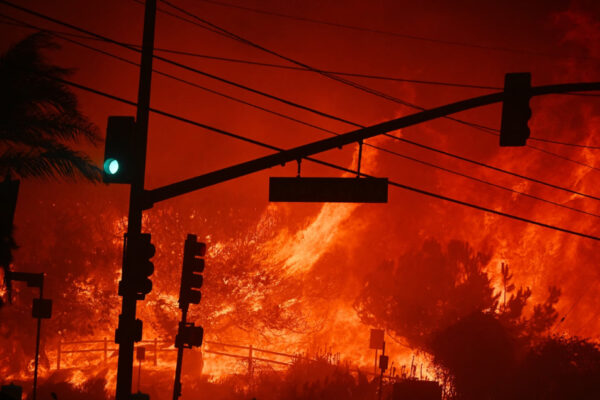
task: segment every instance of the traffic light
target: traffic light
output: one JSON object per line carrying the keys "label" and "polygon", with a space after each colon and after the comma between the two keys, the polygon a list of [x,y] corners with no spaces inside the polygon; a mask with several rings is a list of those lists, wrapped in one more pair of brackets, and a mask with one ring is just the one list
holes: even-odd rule
{"label": "traffic light", "polygon": [[122,313],[119,317],[119,321],[118,326],[115,332],[115,342],[120,344],[125,343],[132,338],[136,342],[142,341],[143,322],[138,319],[131,320],[126,318],[125,319]]}
{"label": "traffic light", "polygon": [[121,285],[126,285],[130,290],[134,290],[139,300],[144,299],[146,295],[152,290],[152,281],[148,278],[154,273],[154,264],[150,260],[155,254],[155,247],[151,242],[151,235],[147,233],[142,233],[138,235],[127,236],[127,251],[126,253],[129,258],[127,263],[128,279],[125,279],[125,283],[121,282]]}
{"label": "traffic light", "polygon": [[175,347],[179,348],[184,347],[188,348],[197,347],[201,347],[203,340],[203,328],[200,326],[195,327],[193,323],[184,324],[180,322],[178,333],[175,340]]}
{"label": "traffic light", "polygon": [[103,181],[106,183],[131,183],[133,170],[133,141],[135,130],[135,118],[130,116],[110,116],[108,119],[105,146],[105,151],[103,169]]}
{"label": "traffic light", "polygon": [[526,142],[530,135],[530,130],[528,126],[528,122],[531,116],[531,110],[529,104],[531,96],[531,73],[510,73],[505,75],[504,98],[502,110],[502,114],[500,140],[500,146],[525,146]]}
{"label": "traffic light", "polygon": [[179,308],[186,309],[189,304],[198,304],[201,299],[201,293],[199,290],[203,283],[203,276],[199,275],[204,271],[205,263],[203,258],[206,252],[206,243],[197,242],[197,235],[188,234],[184,247],[183,265],[179,299]]}

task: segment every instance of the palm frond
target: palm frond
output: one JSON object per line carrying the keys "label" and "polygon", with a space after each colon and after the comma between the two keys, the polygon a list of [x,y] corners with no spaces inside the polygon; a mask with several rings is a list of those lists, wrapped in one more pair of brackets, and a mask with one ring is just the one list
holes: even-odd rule
{"label": "palm frond", "polygon": [[[4,55],[0,56],[0,126],[16,119],[16,123],[29,120],[33,122],[45,119],[67,121],[76,129],[53,129],[46,132],[50,136],[65,140],[75,141],[83,139],[95,144],[99,142],[99,136],[97,128],[84,117],[79,110],[76,96],[63,84],[55,79],[67,77],[73,71],[48,64],[40,50],[58,47],[47,33],[39,32],[28,37],[9,49]],[[9,125],[4,129],[0,129],[0,133],[14,127]]]}
{"label": "palm frond", "polygon": [[52,178],[58,176],[74,179],[82,177],[92,182],[101,182],[102,178],[102,170],[93,164],[91,160],[83,153],[72,150],[63,145],[57,143],[54,148],[38,149],[28,150],[24,151],[9,149],[0,155],[0,174],[5,175],[17,176],[21,178]]}
{"label": "palm frond", "polygon": [[40,32],[32,35],[13,46],[4,54],[0,56],[0,142],[3,152],[0,156],[0,174],[12,173],[23,178],[32,177],[49,178],[59,176],[70,178],[82,177],[93,182],[99,182],[101,178],[101,171],[85,154],[69,148],[63,142],[73,142],[86,141],[95,145],[101,142],[97,127],[93,124],[80,112],[77,97],[64,85],[56,79],[68,76],[73,71],[48,64],[40,50],[58,48],[47,33]]}

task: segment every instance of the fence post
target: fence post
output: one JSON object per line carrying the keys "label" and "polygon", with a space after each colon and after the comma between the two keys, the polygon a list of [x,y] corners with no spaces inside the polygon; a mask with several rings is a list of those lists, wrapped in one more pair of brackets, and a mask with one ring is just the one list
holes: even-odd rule
{"label": "fence post", "polygon": [[248,373],[251,378],[253,374],[253,348],[251,344],[249,347],[248,366]]}
{"label": "fence post", "polygon": [[107,363],[108,353],[108,344],[107,339],[108,338],[104,337],[104,361],[105,365]]}
{"label": "fence post", "polygon": [[154,366],[157,366],[157,361],[158,345],[158,341],[156,337],[155,336],[154,343]]}
{"label": "fence post", "polygon": [[60,338],[58,342],[57,355],[57,365],[56,369],[59,370],[60,370],[61,366],[61,348],[62,338]]}

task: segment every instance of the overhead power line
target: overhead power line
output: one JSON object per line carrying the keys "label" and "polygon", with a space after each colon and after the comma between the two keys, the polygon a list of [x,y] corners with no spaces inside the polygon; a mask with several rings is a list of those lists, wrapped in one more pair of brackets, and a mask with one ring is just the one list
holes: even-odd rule
{"label": "overhead power line", "polygon": [[[160,0],[161,2],[178,11],[201,22],[214,30],[218,30],[225,36],[255,48],[259,50],[316,73],[322,76],[367,93],[410,108],[424,111],[425,108],[372,88],[344,78],[326,72],[267,48],[227,30],[176,5],[167,0]],[[482,129],[487,132],[494,129],[462,120],[451,116],[444,116],[443,118],[451,120],[461,124]]]}
{"label": "overhead power line", "polygon": [[575,160],[549,151],[532,145],[528,145],[528,147],[537,151],[551,155],[558,158],[563,159],[570,162],[575,163],[588,168],[598,171],[600,171],[600,168]]}
{"label": "overhead power line", "polygon": [[[327,113],[275,96],[269,94],[228,80],[199,70],[163,57],[155,56],[155,58],[179,67],[214,79],[231,85],[263,96],[312,113],[357,127],[364,127],[363,125],[355,123],[343,118],[337,117]],[[80,32],[90,35],[133,51],[140,52],[138,48],[132,47],[118,41],[73,25],[23,7],[16,5],[4,0],[0,0],[0,2],[28,13]],[[530,180],[555,188],[559,188],[565,191],[582,196],[597,199],[596,197],[585,194],[561,187],[557,185],[549,184],[539,180],[531,178]],[[494,166],[492,169],[514,175],[514,173],[509,172]],[[402,138],[389,134],[384,135],[399,141]]]}
{"label": "overhead power line", "polygon": [[[389,180],[389,185],[432,197],[449,202],[519,221],[547,228],[569,234],[594,240],[600,241],[600,237],[579,232],[563,228],[507,213],[474,204],[442,195],[395,182]],[[182,117],[152,107],[150,111],[179,121],[197,126],[217,133],[273,150],[280,151],[285,150],[241,135],[236,134]],[[117,101],[133,106],[137,105],[135,102],[83,85],[63,79],[54,78],[61,83],[89,92]],[[357,172],[350,169],[310,157],[306,157],[307,160],[339,170],[356,174]],[[363,173],[359,173],[362,177],[373,177]]]}
{"label": "overhead power line", "polygon": [[[408,78],[384,76],[384,75],[360,73],[326,70],[323,71],[331,74],[377,80],[418,84],[472,89],[493,90],[503,90],[503,87],[468,84],[452,82],[412,79]],[[305,72],[313,72],[305,68],[294,66],[261,62],[250,60],[234,58],[216,56],[200,53],[156,47],[154,51],[218,61],[251,65],[279,69],[291,70]],[[103,41],[94,37],[68,32],[39,28],[50,33],[60,35],[74,37],[86,40]],[[12,23],[4,21],[0,21],[2,24],[17,26],[24,26],[20,23]],[[130,46],[140,48],[140,45],[122,42]]]}
{"label": "overhead power line", "polygon": [[[190,81],[162,71],[153,68],[153,72],[157,74],[207,92],[257,109],[316,129],[323,130],[325,129],[315,125],[261,106],[252,103],[224,93],[206,87]],[[53,31],[44,29],[5,15],[0,12],[0,16],[18,22],[15,25],[37,30],[47,32],[60,39],[107,56],[126,63],[139,68],[140,64],[115,54],[64,36],[63,33],[54,33]]]}
{"label": "overhead power line", "polygon": [[584,56],[569,56],[556,54],[552,54],[528,50],[497,46],[484,45],[473,43],[446,40],[437,38],[432,38],[388,31],[333,22],[275,12],[267,10],[254,8],[213,0],[199,0],[204,2],[226,7],[235,8],[256,13],[274,16],[283,18],[324,25],[364,32],[379,34],[413,40],[448,45],[473,48],[485,50],[489,50],[522,54],[555,58],[579,59],[600,60],[596,57]]}
{"label": "overhead power line", "polygon": [[[288,57],[241,37],[198,16],[184,9],[173,4],[167,0],[159,0],[163,3],[188,16],[198,20],[214,29],[221,31],[229,37],[237,40],[267,53],[275,56],[297,65],[311,70],[323,76],[367,92],[407,106],[421,111],[425,111],[425,108],[396,98],[348,80],[326,73],[294,59]],[[600,200],[598,197],[588,195],[555,185],[531,178],[482,163],[473,161],[463,157],[456,156],[456,158],[499,171],[551,187],[564,190],[571,193],[597,200]],[[444,117],[463,124],[464,124],[482,129],[487,132],[495,129],[471,123],[452,117]],[[388,133],[385,136],[417,145],[417,143],[409,141]],[[348,120],[342,121],[356,127],[364,127],[364,125],[358,124]],[[451,154],[437,149],[436,150],[446,155]],[[427,146],[422,146],[432,150],[435,148]],[[339,122],[340,118],[335,117]]]}
{"label": "overhead power line", "polygon": [[[239,88],[264,96],[291,106],[299,108],[316,114],[325,117],[340,121],[338,118],[298,104],[248,87],[199,70],[156,55],[155,58],[174,65]],[[86,30],[23,7],[18,6],[6,1],[0,1],[0,2],[60,25],[85,33],[93,38],[111,43],[136,51],[140,51],[139,46],[123,43]],[[235,40],[240,40],[227,32],[223,32],[204,26],[163,9],[158,9],[162,12],[203,28]],[[454,121],[474,128],[489,134],[497,135],[494,131],[498,132],[498,130],[446,116],[446,118]],[[546,150],[544,153],[594,169],[596,168]],[[416,106],[395,98],[391,98],[392,100],[416,109],[424,110],[423,107]],[[133,0],[139,3],[144,3],[138,0]],[[565,143],[555,142],[559,145]],[[324,72],[316,70],[312,69],[316,72]],[[536,138],[529,138],[534,140]]]}
{"label": "overhead power line", "polygon": [[[493,187],[550,204],[576,212],[585,214],[596,217],[600,217],[599,215],[549,200],[497,184],[437,165],[433,163],[421,160],[384,148],[366,143],[365,145],[380,151],[437,169],[477,182]],[[295,118],[225,94],[196,84],[172,75],[153,69],[155,73],[212,93],[275,115],[333,135],[339,135],[338,133],[330,130]],[[63,36],[61,33],[53,33],[50,31],[51,34],[60,39],[72,43],[132,65],[139,67],[139,63],[134,62],[114,54]],[[19,25],[33,29],[45,31],[41,28],[0,13],[0,17],[8,19]]]}
{"label": "overhead power line", "polygon": [[[599,215],[549,200],[497,184],[437,165],[433,163],[421,160],[384,148],[366,143],[365,145],[380,151],[437,169],[477,182],[493,187],[550,204],[576,212],[585,214],[596,217],[600,217]],[[338,133],[330,130],[295,118],[225,94],[196,84],[172,75],[153,69],[153,72],[158,74],[209,92],[258,109],[275,115],[329,134],[338,135]],[[114,54],[63,36],[63,34],[50,31],[47,31],[59,39],[72,43],[132,65],[139,67],[139,63],[134,62]],[[17,26],[21,26],[42,31],[46,31],[41,28],[0,13],[0,17],[14,21]]]}
{"label": "overhead power line", "polygon": [[407,139],[399,137],[398,140],[406,143],[450,157],[489,169],[507,174],[539,184],[580,196],[600,201],[600,198],[592,195],[590,195],[576,191],[557,185],[553,184],[523,175],[474,160],[448,152]]}
{"label": "overhead power line", "polygon": [[[267,48],[231,32],[174,4],[167,0],[159,0],[170,7],[184,14],[201,22],[203,25],[196,23],[187,19],[184,20],[202,28],[210,28],[212,32],[217,32],[226,37],[240,42],[282,59],[305,69],[321,75],[325,77],[362,91],[408,107],[417,110],[424,111],[425,108],[407,101],[350,80],[337,76],[333,73],[315,68],[304,63]],[[493,128],[470,122],[457,118],[449,116],[445,116],[444,118],[479,130],[492,135],[499,136],[499,129]],[[568,143],[552,140],[530,137],[531,140],[536,140],[548,143],[593,149],[600,149],[600,146],[588,146]],[[550,155],[555,153],[547,152]]]}
{"label": "overhead power line", "polygon": [[549,139],[545,139],[537,137],[530,137],[529,140],[532,140],[540,142],[552,144],[556,144],[566,146],[581,148],[587,149],[600,150],[600,146],[595,146],[583,145],[575,143],[571,143],[553,140]]}

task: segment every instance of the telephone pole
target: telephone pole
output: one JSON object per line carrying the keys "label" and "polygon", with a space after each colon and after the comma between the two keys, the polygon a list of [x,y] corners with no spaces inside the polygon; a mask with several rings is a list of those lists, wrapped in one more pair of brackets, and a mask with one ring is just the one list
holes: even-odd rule
{"label": "telephone pole", "polygon": [[122,278],[120,294],[123,298],[122,303],[122,312],[119,317],[118,327],[115,336],[115,342],[119,344],[116,390],[116,400],[130,400],[132,382],[134,342],[141,340],[142,334],[141,321],[136,320],[136,307],[138,296],[129,279],[131,270],[137,260],[132,251],[132,246],[127,246],[127,238],[137,237],[141,234],[144,199],[144,185],[148,127],[155,25],[156,9],[156,0],[146,0],[145,7],[142,50],[138,94],[138,101],[135,131],[133,143],[133,176],[130,191],[128,226],[124,247]]}

